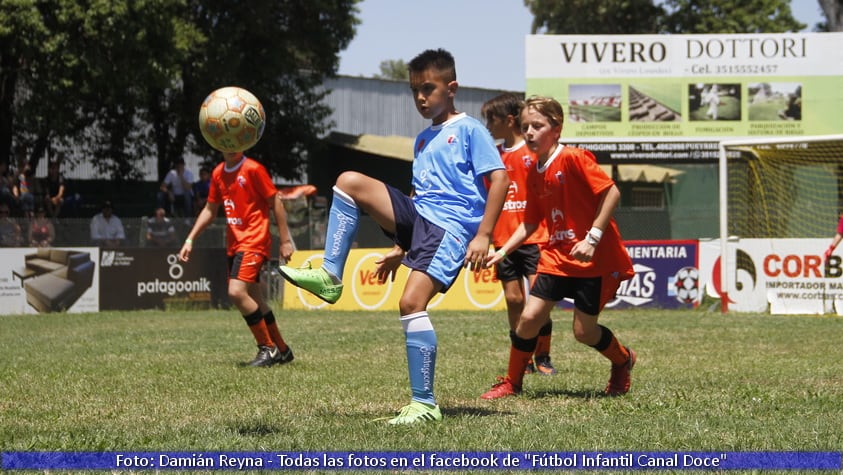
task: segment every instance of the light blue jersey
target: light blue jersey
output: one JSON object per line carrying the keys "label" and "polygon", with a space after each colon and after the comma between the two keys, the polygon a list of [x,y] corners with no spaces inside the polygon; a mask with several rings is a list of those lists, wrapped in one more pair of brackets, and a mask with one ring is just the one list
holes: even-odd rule
{"label": "light blue jersey", "polygon": [[466,244],[475,236],[485,210],[487,191],[483,175],[497,169],[505,169],[501,158],[487,129],[477,120],[463,113],[441,124],[429,127],[418,135],[415,142],[412,184],[415,193],[413,199],[417,212],[429,221],[464,239]]}

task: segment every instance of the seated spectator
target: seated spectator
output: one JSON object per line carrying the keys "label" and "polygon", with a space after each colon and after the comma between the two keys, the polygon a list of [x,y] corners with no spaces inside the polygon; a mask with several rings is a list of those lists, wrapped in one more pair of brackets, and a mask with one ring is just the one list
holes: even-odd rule
{"label": "seated spectator", "polygon": [[45,201],[46,211],[49,216],[55,218],[59,216],[65,198],[66,188],[64,179],[60,172],[60,167],[61,163],[59,158],[59,160],[48,163],[48,172],[47,176],[44,180],[44,188],[46,192],[46,197]]}
{"label": "seated spectator", "polygon": [[207,202],[210,185],[211,172],[209,168],[204,166],[200,168],[199,175],[199,180],[193,183],[192,187],[194,202],[194,213],[197,214],[202,210]]}
{"label": "seated spectator", "polygon": [[164,208],[159,208],[155,210],[155,215],[147,220],[147,226],[146,241],[148,245],[155,247],[170,247],[176,245],[177,241],[175,229],[174,225],[170,219],[166,216],[166,212]]}
{"label": "seated spectator", "polygon": [[94,216],[90,223],[90,229],[91,239],[94,245],[105,247],[120,247],[125,239],[125,231],[121,221],[117,216],[113,214],[113,208],[110,201],[105,201],[102,206],[101,212]]}
{"label": "seated spectator", "polygon": [[8,206],[10,210],[15,206],[16,201],[13,192],[15,177],[7,162],[0,162],[0,202]]}
{"label": "seated spectator", "polygon": [[0,205],[0,246],[5,247],[16,247],[20,245],[21,241],[21,228],[10,216],[10,207],[4,203]]}
{"label": "seated spectator", "polygon": [[40,206],[36,208],[34,219],[30,222],[28,235],[29,239],[29,245],[33,247],[50,247],[55,239],[55,229],[53,224],[46,216],[45,208]]}

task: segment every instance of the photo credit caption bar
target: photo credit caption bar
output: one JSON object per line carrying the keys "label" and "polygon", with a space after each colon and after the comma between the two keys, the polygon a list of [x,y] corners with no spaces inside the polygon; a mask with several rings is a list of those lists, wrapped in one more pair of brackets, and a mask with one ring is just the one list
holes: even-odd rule
{"label": "photo credit caption bar", "polygon": [[2,470],[121,470],[148,471],[201,469],[206,470],[322,470],[327,471],[379,469],[462,471],[469,470],[550,471],[610,469],[733,470],[819,470],[840,471],[843,467],[843,454],[839,452],[374,452],[370,451],[350,452],[312,452],[22,452],[2,452]]}

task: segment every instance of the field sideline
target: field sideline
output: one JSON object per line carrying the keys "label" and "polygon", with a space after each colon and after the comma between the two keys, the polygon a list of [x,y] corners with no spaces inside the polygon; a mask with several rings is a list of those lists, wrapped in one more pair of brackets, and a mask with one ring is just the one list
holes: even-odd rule
{"label": "field sideline", "polygon": [[509,346],[504,312],[430,312],[440,341],[435,390],[446,419],[440,424],[395,428],[375,419],[392,415],[410,400],[401,327],[396,313],[278,311],[279,323],[297,358],[292,364],[265,369],[240,366],[256,353],[251,336],[235,310],[174,312],[151,311],[0,316],[0,438],[3,451],[111,451],[115,450],[248,451],[326,450],[407,451],[457,450],[504,451],[632,450],[645,451],[840,451],[843,446],[843,344],[843,318],[709,313],[702,310],[672,311],[607,311],[600,319],[640,355],[629,395],[607,399],[600,394],[608,378],[608,362],[593,350],[572,340],[569,312],[554,312],[553,361],[560,373],[556,377],[526,376],[523,396],[486,402],[478,398],[505,369]]}

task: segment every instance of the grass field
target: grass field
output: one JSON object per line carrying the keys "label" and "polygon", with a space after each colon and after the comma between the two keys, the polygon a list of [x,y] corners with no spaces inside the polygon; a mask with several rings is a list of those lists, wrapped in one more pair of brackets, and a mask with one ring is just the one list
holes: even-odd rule
{"label": "grass field", "polygon": [[607,311],[600,319],[640,355],[629,395],[610,399],[599,395],[608,378],[608,362],[591,349],[573,342],[568,312],[557,312],[552,356],[559,373],[556,377],[527,376],[522,397],[483,402],[479,397],[505,369],[509,345],[503,312],[431,312],[439,338],[436,392],[446,418],[439,424],[395,428],[375,419],[391,415],[410,400],[401,326],[395,313],[278,311],[281,328],[297,356],[291,364],[269,368],[241,367],[256,351],[242,319],[233,310],[176,313],[149,311],[0,317],[0,439],[3,451],[258,451],[317,450],[417,451],[448,450],[515,451],[617,450],[690,451],[840,451],[843,446],[842,318],[707,313],[703,311]]}
{"label": "grass field", "polygon": [[621,119],[621,109],[617,106],[613,107],[609,106],[592,105],[586,106],[577,106],[571,105],[569,112],[571,116],[577,116],[579,122],[619,122]]}
{"label": "grass field", "polygon": [[754,121],[777,121],[784,120],[779,115],[779,111],[784,110],[787,106],[787,100],[782,97],[775,97],[764,101],[751,103],[748,107],[749,120]]}
{"label": "grass field", "polygon": [[682,109],[682,93],[679,85],[643,83],[637,83],[634,85],[630,86],[660,103],[676,113],[681,115]]}

